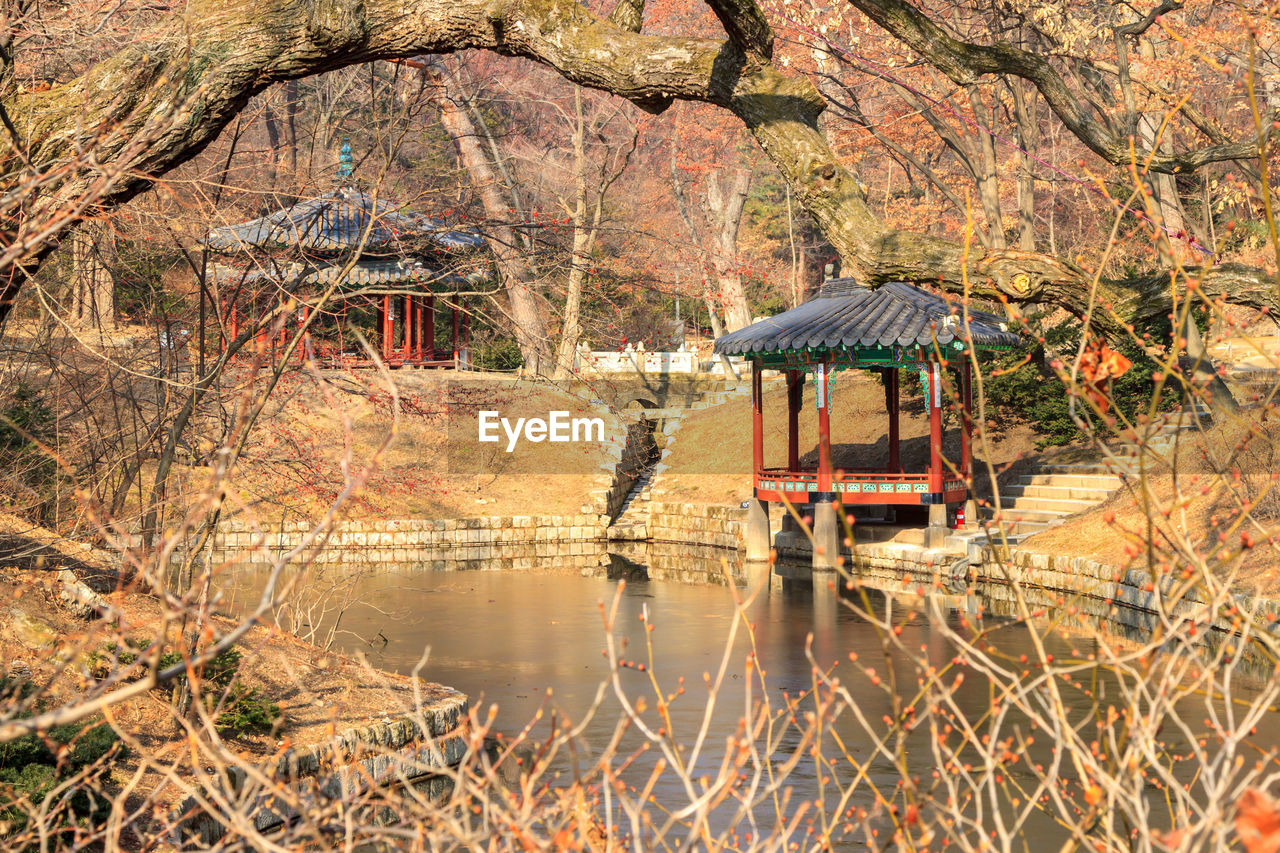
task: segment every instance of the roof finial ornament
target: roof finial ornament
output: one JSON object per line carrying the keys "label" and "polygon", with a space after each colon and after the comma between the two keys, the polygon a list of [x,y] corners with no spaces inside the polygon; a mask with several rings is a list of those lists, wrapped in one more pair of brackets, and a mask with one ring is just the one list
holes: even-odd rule
{"label": "roof finial ornament", "polygon": [[344,137],[340,152],[337,172],[337,176],[340,182],[345,182],[349,181],[352,175],[354,167],[354,162],[349,137]]}

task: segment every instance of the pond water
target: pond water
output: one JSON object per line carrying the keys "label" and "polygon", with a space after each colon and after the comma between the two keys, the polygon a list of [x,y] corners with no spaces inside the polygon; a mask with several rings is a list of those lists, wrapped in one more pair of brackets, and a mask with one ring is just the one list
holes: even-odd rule
{"label": "pond water", "polygon": [[[864,676],[864,667],[877,664],[888,682],[882,633],[842,604],[836,591],[806,579],[766,579],[745,611],[755,636],[741,628],[730,638],[736,610],[730,578],[741,592],[761,578],[713,553],[683,558],[681,572],[647,568],[643,549],[627,558],[605,555],[597,568],[562,570],[552,560],[533,570],[484,571],[476,564],[388,573],[371,573],[357,581],[358,601],[345,612],[337,646],[366,654],[373,665],[453,686],[467,694],[476,709],[496,705],[496,728],[511,733],[521,730],[541,708],[556,707],[575,722],[588,714],[610,674],[602,609],[618,604],[613,632],[625,659],[644,663],[647,671],[625,668],[620,675],[629,696],[647,694],[653,706],[650,670],[667,691],[683,677],[686,692],[670,705],[671,725],[678,741],[689,746],[708,718],[706,772],[713,772],[744,711],[747,654],[754,651],[766,676],[770,700],[780,709],[784,694],[794,696],[813,687],[813,661],[832,670],[852,692],[861,716],[876,722],[892,712],[890,694]],[[972,597],[940,598],[942,623],[909,611],[921,602],[872,591],[872,606],[898,612],[902,646],[920,654],[891,653],[892,667],[901,696],[914,697],[923,666],[945,667],[957,653],[940,625],[960,626],[981,604]],[[831,730],[856,761],[870,761],[868,777],[891,793],[902,772],[888,758],[878,759],[864,727],[848,711],[835,719]],[[1073,719],[1088,720],[1100,703],[1116,702],[1104,673],[1081,671],[1062,687]],[[990,681],[970,675],[955,693],[963,715],[978,725],[987,724],[993,698]],[[582,735],[587,746],[600,749],[613,735],[621,706],[608,690]],[[1085,660],[1096,648],[1087,634],[1047,634],[1046,651],[1060,660]],[[916,732],[906,754],[907,773],[926,779],[939,768],[923,729]],[[798,799],[816,797],[823,772],[814,761],[800,761],[788,780]],[[995,631],[990,640],[1013,655],[1030,650],[1024,627],[1012,625]],[[725,684],[709,714],[703,673],[716,675],[729,648]],[[1280,715],[1269,714],[1252,740],[1261,746],[1280,744]],[[653,789],[657,802],[685,803],[687,794],[677,781],[664,779]],[[1026,830],[1060,838],[1063,832],[1047,817],[1032,815]],[[1051,762],[1054,743],[1043,737],[1027,749],[1040,761]],[[774,760],[785,760],[799,740],[794,728],[783,736]],[[849,805],[871,808],[875,797],[865,784]],[[1029,787],[1036,783],[1031,770],[1009,767],[1009,775]],[[632,772],[642,780],[654,756],[639,758]],[[850,766],[837,757],[829,772],[852,777]],[[546,714],[533,734],[544,737],[552,724]],[[652,659],[646,649],[645,625],[651,625]],[[1152,809],[1160,812],[1160,794],[1153,792]]]}

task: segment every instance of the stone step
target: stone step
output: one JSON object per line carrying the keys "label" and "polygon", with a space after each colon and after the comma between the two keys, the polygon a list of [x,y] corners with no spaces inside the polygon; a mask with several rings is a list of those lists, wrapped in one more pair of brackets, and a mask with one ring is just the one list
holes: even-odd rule
{"label": "stone step", "polygon": [[1068,515],[1089,510],[1097,506],[1098,501],[1077,499],[1059,499],[1039,497],[1014,497],[1002,501],[1005,511],[1017,513],[1036,512],[1056,513],[1063,515]]}
{"label": "stone step", "polygon": [[[1010,524],[1015,524],[1021,522],[1049,522],[1058,521],[1065,517],[1066,513],[1056,511],[1044,510],[1019,509],[1005,505],[1002,509],[1001,521]],[[981,507],[980,512],[980,518],[989,521],[994,517],[994,507]]]}
{"label": "stone step", "polygon": [[1016,498],[1041,498],[1055,500],[1070,500],[1087,501],[1095,504],[1106,500],[1119,486],[1104,488],[1092,488],[1081,486],[1071,486],[1052,484],[1020,484],[1006,486],[1001,489],[1001,497]]}
{"label": "stone step", "polygon": [[1112,491],[1123,487],[1124,481],[1121,477],[1111,474],[1069,474],[1033,473],[1019,476],[1019,485],[1036,487],[1041,486],[1075,488],[1087,490]]}
{"label": "stone step", "polygon": [[988,536],[993,542],[999,542],[999,535],[1002,531],[1006,536],[1020,540],[1027,536],[1050,528],[1056,525],[1051,521],[1007,521],[1000,525],[996,525],[986,521]]}
{"label": "stone step", "polygon": [[644,524],[629,524],[624,522],[616,524],[608,528],[607,534],[609,539],[614,540],[643,540],[648,538],[647,526]]}
{"label": "stone step", "polygon": [[1126,458],[1125,459],[1107,460],[1096,462],[1068,463],[1042,463],[1036,467],[1036,472],[1055,475],[1094,476],[1114,476],[1120,473],[1130,473],[1136,466],[1136,459]]}

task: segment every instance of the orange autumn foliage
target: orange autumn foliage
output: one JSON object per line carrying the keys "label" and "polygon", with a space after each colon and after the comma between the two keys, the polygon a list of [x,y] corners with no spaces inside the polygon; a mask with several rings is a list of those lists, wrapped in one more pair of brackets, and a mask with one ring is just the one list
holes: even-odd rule
{"label": "orange autumn foliage", "polygon": [[1104,340],[1096,339],[1091,342],[1082,355],[1080,363],[1080,373],[1085,383],[1085,391],[1103,414],[1108,410],[1110,403],[1110,396],[1107,392],[1110,381],[1123,375],[1131,368],[1132,362],[1122,354],[1109,348]]}
{"label": "orange autumn foliage", "polygon": [[1241,797],[1237,805],[1235,824],[1236,831],[1247,853],[1280,853],[1280,809],[1272,798],[1262,791],[1255,789],[1247,789]]}

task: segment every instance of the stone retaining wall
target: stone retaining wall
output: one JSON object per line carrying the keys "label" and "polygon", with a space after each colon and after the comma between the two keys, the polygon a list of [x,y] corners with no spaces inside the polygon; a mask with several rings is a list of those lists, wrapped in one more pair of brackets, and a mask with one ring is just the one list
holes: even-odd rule
{"label": "stone retaining wall", "polygon": [[648,538],[652,541],[696,544],[737,550],[743,546],[747,511],[737,506],[728,506],[652,501],[650,507],[650,518],[648,524]]}
{"label": "stone retaining wall", "polygon": [[[318,538],[297,555],[300,561],[337,562],[352,566],[371,565],[389,569],[415,566],[441,561],[485,560],[504,557],[513,560],[550,556],[580,556],[598,551],[591,543],[604,539],[609,518],[605,515],[579,514],[566,516],[499,516],[443,520],[352,520],[337,523],[327,537]],[[211,557],[215,562],[250,563],[271,563],[282,554],[300,548],[312,528],[308,522],[287,522],[272,530],[242,522],[223,522],[213,540]]]}
{"label": "stone retaining wall", "polygon": [[[1207,627],[1202,636],[1209,640],[1234,634],[1239,630],[1224,614],[1213,611],[1197,587],[1184,588],[1172,576],[1159,580],[1139,569],[1121,570],[1109,564],[1083,557],[1040,554],[1015,550],[1002,562],[995,547],[982,548],[981,560],[973,561],[952,553],[897,543],[859,545],[852,572],[876,585],[908,591],[964,593],[971,588],[978,591],[987,610],[996,615],[1020,615],[1019,594],[1030,609],[1051,612],[1062,625],[1093,628],[1101,620],[1125,635],[1144,642],[1161,623],[1161,608],[1172,617],[1190,617]],[[1274,614],[1280,613],[1280,602],[1238,594],[1233,599],[1242,611],[1264,614],[1269,632],[1280,630]],[[1269,672],[1271,664],[1263,661],[1263,669]]]}
{"label": "stone retaining wall", "polygon": [[[563,516],[498,516],[443,520],[355,520],[338,522],[328,536],[310,543],[297,556],[298,561],[337,562],[352,566],[371,565],[391,570],[462,561],[494,561],[506,568],[531,568],[535,559],[549,557],[584,558],[570,565],[597,565],[610,520],[607,514],[579,514]],[[743,544],[746,511],[737,507],[653,502],[649,536],[654,542],[683,543],[738,550]],[[272,529],[234,520],[220,524],[209,555],[215,563],[271,563],[283,554],[301,548],[311,529],[310,522],[286,522]]]}
{"label": "stone retaining wall", "polygon": [[[223,788],[223,795],[214,799],[235,803],[238,813],[249,816],[258,832],[268,830],[294,818],[296,809],[259,780],[291,789],[290,799],[317,800],[350,799],[377,786],[409,783],[461,762],[467,746],[461,731],[467,715],[468,699],[453,689],[432,685],[438,695],[417,713],[403,715],[398,719],[345,731],[322,744],[290,752],[250,773],[242,766],[231,766],[213,783]],[[202,810],[200,797],[191,796],[179,808],[181,834],[211,846],[225,834],[226,828],[217,815]],[[183,839],[175,837],[174,842],[180,847]]]}

